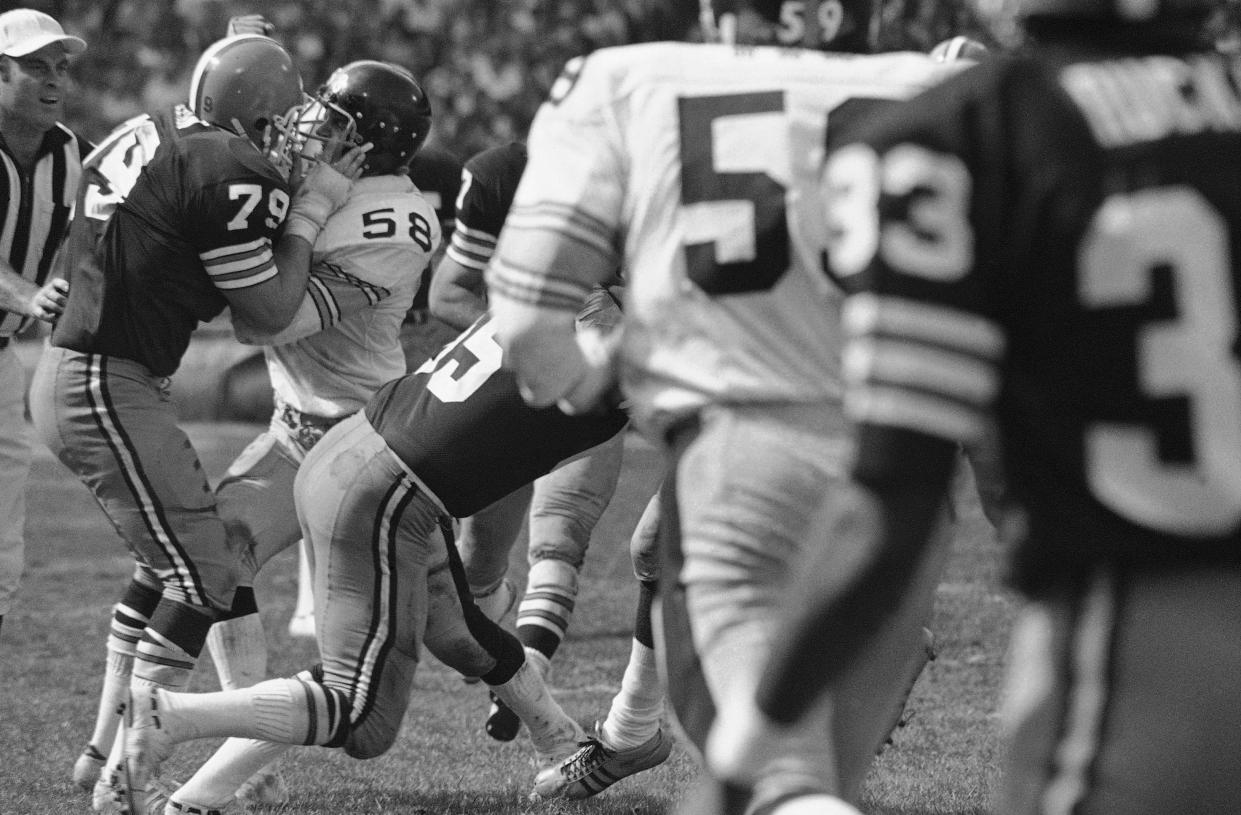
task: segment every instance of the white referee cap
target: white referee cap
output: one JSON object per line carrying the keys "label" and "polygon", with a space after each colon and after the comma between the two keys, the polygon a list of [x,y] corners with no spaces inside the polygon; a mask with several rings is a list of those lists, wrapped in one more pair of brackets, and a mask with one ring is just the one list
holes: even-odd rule
{"label": "white referee cap", "polygon": [[61,42],[68,54],[78,54],[86,49],[86,42],[78,37],[66,34],[61,25],[52,17],[35,9],[20,8],[0,14],[0,54],[15,57],[20,57],[34,52],[54,42]]}

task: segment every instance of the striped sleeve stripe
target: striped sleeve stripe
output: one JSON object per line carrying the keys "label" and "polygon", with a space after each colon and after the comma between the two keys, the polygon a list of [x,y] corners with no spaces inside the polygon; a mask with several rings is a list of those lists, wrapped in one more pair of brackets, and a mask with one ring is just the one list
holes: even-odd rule
{"label": "striped sleeve stripe", "polygon": [[497,239],[494,235],[478,230],[474,230],[462,225],[453,232],[452,237],[447,253],[456,262],[467,268],[478,270],[482,270],[490,259],[496,247]]}
{"label": "striped sleeve stripe", "polygon": [[843,373],[848,382],[858,384],[868,382],[938,393],[946,397],[983,409],[995,398],[999,387],[999,375],[992,363],[946,349],[915,344],[902,338],[864,337],[849,343],[843,358]]}
{"label": "striped sleeve stripe", "polygon": [[943,398],[937,394],[871,385],[848,390],[845,401],[845,410],[850,419],[860,424],[900,428],[956,442],[971,444],[981,440],[985,434],[986,418],[984,414],[961,403]]}
{"label": "striped sleeve stripe", "polygon": [[591,289],[591,284],[570,278],[551,276],[544,273],[524,269],[499,257],[489,266],[487,285],[493,296],[500,296],[519,302],[552,309],[576,311],[580,309]]}
{"label": "striped sleeve stripe", "polygon": [[344,310],[337,293],[333,289],[333,285],[345,285],[360,293],[367,304],[372,306],[389,296],[390,291],[346,272],[335,266],[320,266],[315,269],[308,282],[308,292],[319,316],[321,325],[325,328],[337,324],[343,317]]}
{"label": "striped sleeve stripe", "polygon": [[308,282],[308,292],[319,316],[321,326],[325,328],[334,324],[341,319],[341,313],[339,305],[327,285],[321,280],[312,277]]}
{"label": "striped sleeve stripe", "polygon": [[506,221],[504,229],[516,231],[526,230],[542,232],[554,232],[599,254],[607,260],[609,265],[615,265],[618,254],[614,241],[615,228],[606,222],[573,207],[556,203],[538,203],[513,209]]}
{"label": "striped sleeve stripe", "polygon": [[278,273],[270,241],[264,238],[244,244],[231,246],[200,253],[200,257],[215,286],[220,289],[237,289],[256,285],[274,277]]}
{"label": "striped sleeve stripe", "polygon": [[984,359],[998,360],[1004,351],[1004,335],[995,323],[981,316],[949,307],[895,297],[863,293],[848,298],[844,304],[843,321],[845,331],[852,336],[867,334],[884,334],[902,337],[912,341],[954,349],[963,354]]}
{"label": "striped sleeve stripe", "polygon": [[352,287],[360,292],[369,304],[373,305],[390,296],[391,290],[352,274],[335,265],[323,265],[315,269],[313,275],[322,279],[336,281]]}

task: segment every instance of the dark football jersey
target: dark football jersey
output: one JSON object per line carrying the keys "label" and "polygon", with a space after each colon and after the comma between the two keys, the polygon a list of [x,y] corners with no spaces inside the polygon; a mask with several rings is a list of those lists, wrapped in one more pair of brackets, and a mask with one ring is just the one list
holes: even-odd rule
{"label": "dark football jersey", "polygon": [[436,356],[411,373],[382,386],[364,409],[367,419],[403,461],[441,501],[453,517],[466,517],[552,470],[561,461],[611,438],[624,427],[628,419],[622,411],[580,417],[568,416],[555,407],[538,409],[528,406],[520,396],[513,373],[501,367],[502,356],[489,315],[485,315]]}
{"label": "dark football jersey", "polygon": [[69,303],[51,338],[60,347],[127,358],[142,363],[156,376],[174,373],[197,325],[216,317],[228,304],[222,292],[260,284],[276,274],[272,245],[290,204],[289,185],[248,139],[206,125],[181,106],[173,111],[136,118],[118,128],[88,157],[66,246],[57,259],[57,270],[70,281]]}
{"label": "dark football jersey", "polygon": [[458,201],[457,223],[458,229],[449,245],[448,255],[464,267],[483,271],[494,252],[497,240],[511,206],[516,189],[527,161],[526,146],[518,141],[482,151],[468,160],[464,168],[462,189]]}
{"label": "dark football jersey", "polygon": [[[461,184],[462,162],[456,155],[445,149],[427,144],[416,154],[410,166],[410,177],[436,212],[440,222],[442,236],[445,243],[450,239],[456,224],[456,203]],[[414,298],[411,313],[425,311],[428,302],[429,286],[433,270],[423,275],[420,287]]]}
{"label": "dark football jersey", "polygon": [[462,162],[456,155],[445,149],[431,145],[425,145],[415,156],[410,166],[409,176],[436,212],[445,238],[451,233],[455,223],[457,198],[461,184]]}
{"label": "dark football jersey", "polygon": [[1241,368],[1237,338],[1241,258],[1241,60],[1214,53],[1081,59],[1064,53],[1052,58],[1015,57],[991,60],[895,109],[881,112],[836,146],[827,166],[829,219],[836,233],[829,258],[835,276],[860,291],[846,305],[848,408],[861,427],[857,473],[871,482],[945,477],[955,444],[980,439],[990,413],[1000,423],[1012,495],[1025,512],[1028,531],[1016,542],[1015,577],[1025,587],[1102,558],[1131,562],[1241,560]]}

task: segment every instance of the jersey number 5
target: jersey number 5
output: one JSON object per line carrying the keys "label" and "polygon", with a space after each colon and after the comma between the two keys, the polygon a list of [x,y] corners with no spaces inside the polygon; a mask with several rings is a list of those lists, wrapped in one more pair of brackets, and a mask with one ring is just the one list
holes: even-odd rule
{"label": "jersey number 5", "polygon": [[495,337],[495,327],[491,320],[473,325],[460,339],[444,349],[435,357],[426,361],[416,370],[415,374],[430,374],[426,389],[443,402],[450,403],[463,402],[480,388],[501,366],[503,352]]}
{"label": "jersey number 5", "polygon": [[[682,172],[681,179],[682,216],[685,224],[685,256],[688,276],[705,294],[716,295],[761,291],[771,288],[790,266],[789,232],[785,206],[785,188],[762,169],[770,144],[757,145],[748,137],[763,129],[763,114],[776,114],[768,120],[777,125],[784,119],[784,92],[775,91],[678,99]],[[715,138],[715,120],[737,116],[737,138]],[[701,139],[701,133],[713,133],[712,139]],[[782,126],[776,133],[777,140],[785,134]],[[747,120],[755,130],[746,129]]]}

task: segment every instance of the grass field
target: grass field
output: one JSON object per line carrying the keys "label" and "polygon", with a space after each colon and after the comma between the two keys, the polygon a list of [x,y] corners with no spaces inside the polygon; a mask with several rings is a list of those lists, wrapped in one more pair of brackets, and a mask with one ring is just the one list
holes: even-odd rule
{"label": "grass field", "polygon": [[[90,812],[89,796],[72,787],[69,770],[92,727],[103,662],[108,611],[132,568],[122,545],[83,487],[41,448],[37,452],[30,486],[25,586],[0,632],[0,747],[0,815]],[[681,746],[662,767],[630,779],[587,802],[531,804],[525,800],[533,775],[527,738],[501,745],[482,732],[486,695],[428,657],[421,666],[401,737],[388,754],[365,763],[323,748],[297,748],[282,764],[294,794],[288,806],[261,812],[434,815],[584,812],[593,815],[655,815],[671,810],[696,777],[696,764]],[[876,763],[861,803],[868,813],[985,813],[996,778],[996,692],[1013,600],[998,583],[998,548],[966,485],[958,504],[961,510],[952,560],[939,593],[934,622],[940,657],[928,667],[910,700],[913,719]],[[557,657],[551,683],[566,709],[586,725],[604,715],[627,658],[635,592],[627,551],[628,533],[658,477],[656,454],[636,437],[630,437],[622,482],[593,539],[572,631]],[[269,564],[256,587],[270,636],[272,673],[290,674],[314,662],[314,643],[284,634],[295,591],[296,558],[290,551]],[[217,477],[258,429],[254,425],[204,424],[189,427],[208,473]],[[183,744],[164,770],[169,777],[186,778],[217,742]],[[206,654],[191,688],[209,691],[217,686]],[[514,557],[514,567],[524,576],[524,560]]]}

